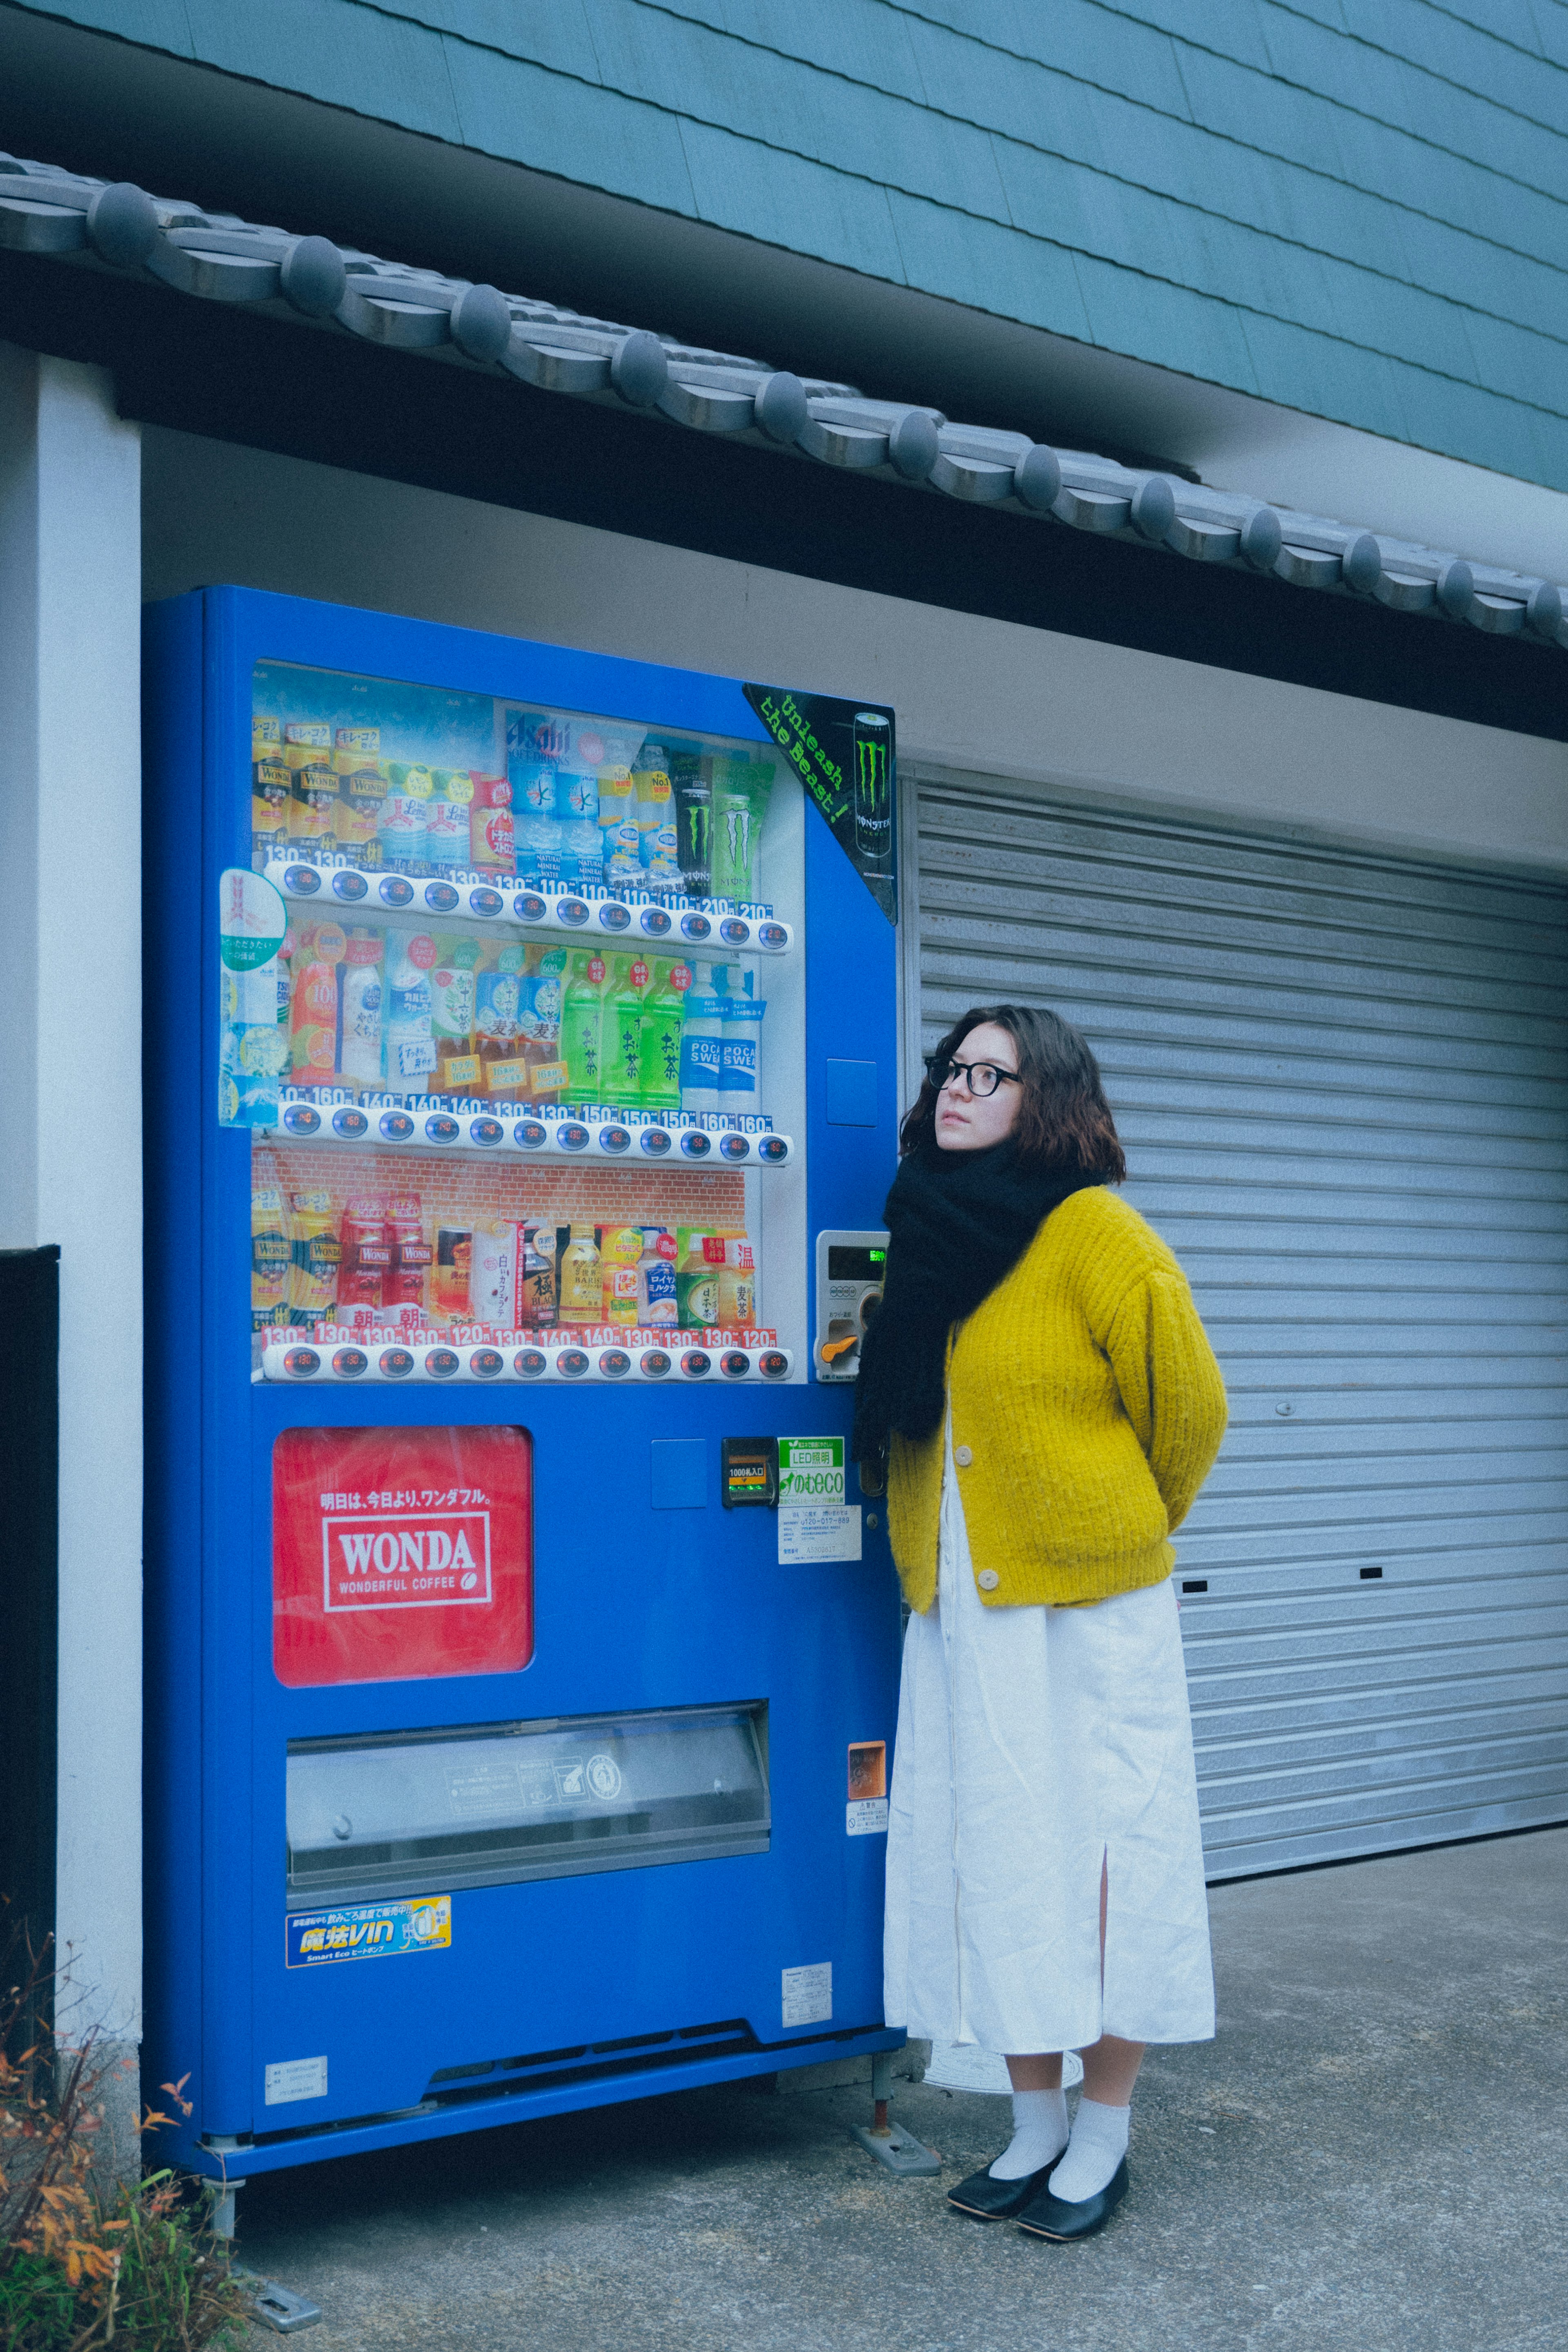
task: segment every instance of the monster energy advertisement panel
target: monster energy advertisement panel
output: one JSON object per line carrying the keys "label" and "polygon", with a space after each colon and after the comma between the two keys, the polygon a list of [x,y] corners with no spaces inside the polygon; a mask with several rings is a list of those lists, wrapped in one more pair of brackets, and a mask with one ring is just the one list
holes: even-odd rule
{"label": "monster energy advertisement panel", "polygon": [[746,684],[746,698],[802,781],[810,795],[890,921],[896,921],[894,827],[895,754],[894,717],[890,709],[759,684]]}

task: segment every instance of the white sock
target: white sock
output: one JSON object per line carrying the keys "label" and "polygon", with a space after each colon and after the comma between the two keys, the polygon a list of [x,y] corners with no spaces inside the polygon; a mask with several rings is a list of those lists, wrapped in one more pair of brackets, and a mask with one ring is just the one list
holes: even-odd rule
{"label": "white sock", "polygon": [[1067,2153],[1052,2175],[1050,2186],[1051,2195],[1068,2202],[1082,2202],[1092,2197],[1107,2186],[1125,2154],[1129,2137],[1130,2106],[1109,2106],[1081,2096],[1074,2118]]}
{"label": "white sock", "polygon": [[1014,2136],[1006,2151],[989,2167],[989,2176],[1002,2180],[1025,2178],[1049,2165],[1068,2143],[1069,2128],[1064,2093],[1061,2089],[1012,2092]]}

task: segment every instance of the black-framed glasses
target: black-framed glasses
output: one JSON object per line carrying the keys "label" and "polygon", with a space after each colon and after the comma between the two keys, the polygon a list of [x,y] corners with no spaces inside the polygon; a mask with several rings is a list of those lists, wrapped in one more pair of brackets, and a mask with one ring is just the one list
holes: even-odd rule
{"label": "black-framed glasses", "polygon": [[1021,1084],[1019,1075],[987,1062],[966,1063],[952,1057],[933,1057],[926,1064],[928,1076],[934,1090],[940,1092],[960,1076],[966,1078],[970,1094],[977,1099],[989,1098],[1002,1083]]}

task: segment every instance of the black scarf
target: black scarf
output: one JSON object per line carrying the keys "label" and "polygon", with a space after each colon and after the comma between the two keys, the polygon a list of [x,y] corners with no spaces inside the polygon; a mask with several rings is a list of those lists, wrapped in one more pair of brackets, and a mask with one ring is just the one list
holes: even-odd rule
{"label": "black scarf", "polygon": [[1079,1171],[1019,1171],[1011,1139],[986,1150],[946,1151],[929,1140],[905,1157],[884,1205],[883,1219],[890,1235],[883,1294],[860,1349],[852,1447],[853,1459],[872,1465],[883,1460],[892,1431],[918,1442],[935,1433],[943,1419],[946,1343],[951,1327],[969,1316],[1011,1271],[1052,1209],[1079,1190],[1104,1181],[1103,1175]]}

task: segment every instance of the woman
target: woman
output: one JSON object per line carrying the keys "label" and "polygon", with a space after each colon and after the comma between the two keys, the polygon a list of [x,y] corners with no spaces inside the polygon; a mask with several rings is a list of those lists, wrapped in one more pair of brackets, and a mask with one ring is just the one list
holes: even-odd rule
{"label": "woman", "polygon": [[[1188,1511],[1225,1432],[1224,1387],[1180,1268],[1166,1244],[1112,1191],[1125,1165],[1093,1057],[1079,1033],[1051,1013],[1007,1005],[970,1010],[940,1043],[901,1138],[903,1162],[883,1213],[891,1236],[883,1300],[862,1350],[853,1449],[872,1488],[885,1468],[891,1538],[908,1602],[887,1864],[886,2019],[914,2033],[1004,2053],[1013,2088],[1014,2137],[1001,2157],[949,2193],[958,2210],[1059,2241],[1092,2235],[1124,2196],[1130,2097],[1145,2043],[1211,2038],[1213,1991],[1192,1743],[1168,1538]],[[1084,2091],[1070,2132],[1061,2084],[1061,2053],[1082,2050]]]}

